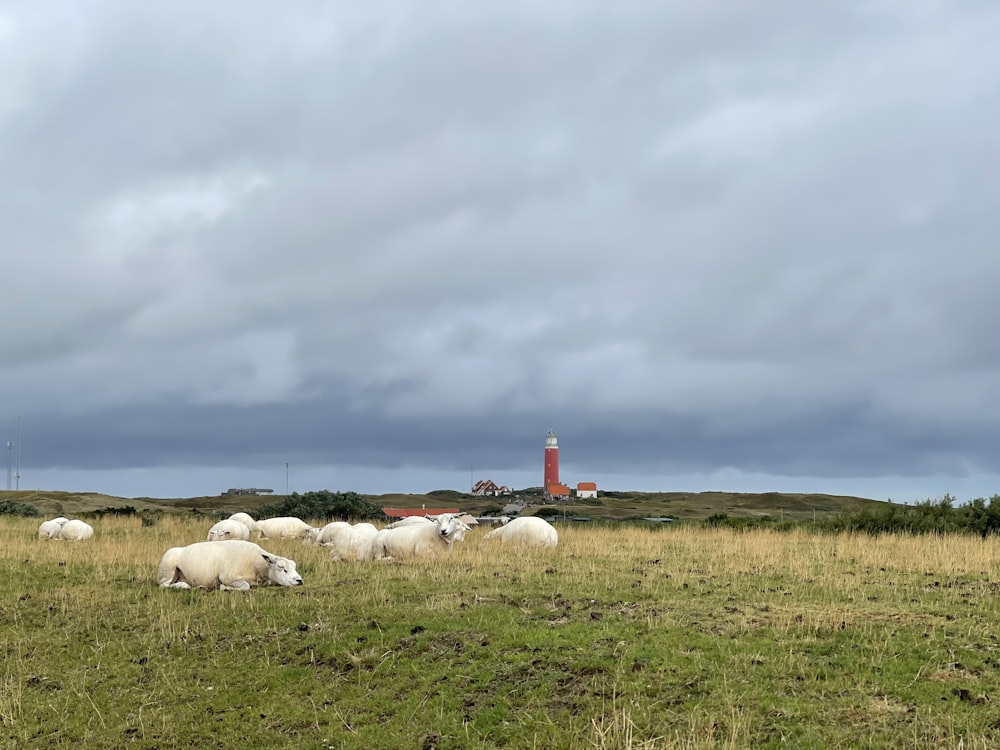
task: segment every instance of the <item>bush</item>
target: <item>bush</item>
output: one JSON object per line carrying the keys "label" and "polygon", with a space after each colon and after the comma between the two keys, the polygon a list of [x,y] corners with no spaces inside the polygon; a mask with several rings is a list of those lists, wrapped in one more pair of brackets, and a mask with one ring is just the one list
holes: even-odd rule
{"label": "bush", "polygon": [[536,509],[532,515],[544,517],[559,516],[563,515],[563,510],[555,507],[547,506],[543,506]]}
{"label": "bush", "polygon": [[302,494],[295,493],[280,501],[257,508],[258,517],[262,518],[282,516],[294,516],[305,519],[348,520],[386,520],[380,506],[367,500],[357,492],[332,492],[328,490],[306,492]]}
{"label": "bush", "polygon": [[926,500],[909,507],[890,503],[882,507],[864,510],[854,514],[844,514],[822,525],[829,531],[838,532],[845,531],[866,533],[871,535],[903,533],[908,534],[930,534],[963,533],[977,534],[985,538],[1000,533],[1000,496],[994,494],[990,499],[976,498],[966,505],[954,506],[955,498],[947,494],[936,500]]}
{"label": "bush", "polygon": [[34,507],[20,502],[9,500],[4,501],[0,501],[0,515],[7,515],[27,517],[36,517],[41,515]]}

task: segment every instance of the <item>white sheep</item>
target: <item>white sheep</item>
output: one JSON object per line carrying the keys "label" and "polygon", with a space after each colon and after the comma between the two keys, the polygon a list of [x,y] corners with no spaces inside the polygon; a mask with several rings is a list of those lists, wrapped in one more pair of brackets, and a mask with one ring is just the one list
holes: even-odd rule
{"label": "white sheep", "polygon": [[529,516],[514,518],[504,525],[486,534],[482,539],[487,540],[499,540],[503,545],[510,544],[524,546],[555,547],[558,542],[558,533],[554,526],[542,518]]}
{"label": "white sheep", "polygon": [[245,524],[237,520],[229,519],[225,519],[214,524],[208,532],[207,541],[220,540],[230,540],[234,539],[243,540],[249,540],[250,536],[250,530]]}
{"label": "white sheep", "polygon": [[313,527],[296,517],[276,517],[262,520],[255,523],[259,539],[299,539],[307,543],[314,542],[321,529]]}
{"label": "white sheep", "polygon": [[81,520],[74,519],[69,521],[62,525],[58,538],[67,541],[81,541],[93,537],[94,533],[94,529],[88,524]]}
{"label": "white sheep", "polygon": [[432,523],[434,522],[431,518],[424,516],[408,516],[388,524],[385,528],[389,529],[400,528],[413,525],[418,525]]}
{"label": "white sheep", "polygon": [[239,512],[231,515],[228,520],[232,520],[237,521],[245,525],[252,534],[256,529],[256,522],[250,515],[244,512]]}
{"label": "white sheep", "polygon": [[370,560],[376,558],[376,539],[379,531],[372,523],[359,523],[349,527],[346,533],[342,531],[335,536],[329,546],[332,547],[330,557],[334,560]]}
{"label": "white sheep", "polygon": [[450,551],[454,542],[463,540],[468,527],[453,515],[454,514],[440,514],[434,522],[427,524],[419,524],[390,529],[384,529],[378,532],[374,541],[376,559],[386,559],[430,555],[445,550]]}
{"label": "white sheep", "polygon": [[334,544],[334,540],[343,535],[349,536],[351,527],[350,523],[342,521],[335,521],[325,525],[319,532],[316,537],[316,543],[322,546],[330,546]]}
{"label": "white sheep", "polygon": [[166,551],[162,557],[158,567],[157,578],[158,584],[162,587],[166,587],[170,586],[174,579],[174,575],[181,552],[184,548],[182,547],[172,547]]}
{"label": "white sheep", "polygon": [[241,540],[197,542],[181,548],[172,548],[163,555],[158,571],[158,582],[161,587],[184,588],[196,588],[245,591],[256,585],[298,586],[303,583],[294,561],[268,552],[255,543]]}
{"label": "white sheep", "polygon": [[69,519],[62,517],[57,517],[41,523],[38,529],[38,538],[45,540],[58,539],[62,527]]}

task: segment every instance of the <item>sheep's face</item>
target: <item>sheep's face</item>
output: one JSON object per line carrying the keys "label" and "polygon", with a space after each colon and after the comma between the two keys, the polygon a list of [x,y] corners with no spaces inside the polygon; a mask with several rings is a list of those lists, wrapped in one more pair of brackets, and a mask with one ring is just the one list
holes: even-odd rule
{"label": "sheep's face", "polygon": [[437,519],[439,533],[444,539],[450,543],[464,540],[465,533],[469,527],[452,514],[441,514]]}
{"label": "sheep's face", "polygon": [[269,554],[262,554],[263,558],[267,561],[269,567],[268,574],[269,580],[276,585],[285,586],[291,586],[302,585],[303,581],[300,575],[297,573],[295,561],[287,558]]}

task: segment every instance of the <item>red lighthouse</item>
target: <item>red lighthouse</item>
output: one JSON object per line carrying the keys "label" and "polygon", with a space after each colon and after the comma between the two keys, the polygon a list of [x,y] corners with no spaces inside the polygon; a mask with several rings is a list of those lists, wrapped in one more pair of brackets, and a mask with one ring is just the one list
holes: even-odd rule
{"label": "red lighthouse", "polygon": [[551,485],[559,485],[559,451],[557,438],[557,434],[553,427],[546,434],[544,453],[544,472],[543,487],[546,492]]}

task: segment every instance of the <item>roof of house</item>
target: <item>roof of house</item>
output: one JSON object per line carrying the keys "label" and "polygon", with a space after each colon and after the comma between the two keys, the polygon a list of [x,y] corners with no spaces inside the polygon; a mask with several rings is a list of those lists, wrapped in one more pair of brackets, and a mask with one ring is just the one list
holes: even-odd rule
{"label": "roof of house", "polygon": [[595,482],[579,482],[577,485],[577,490],[592,491],[597,491],[597,486]]}
{"label": "roof of house", "polygon": [[546,492],[550,495],[554,496],[563,495],[569,495],[569,488],[567,485],[551,483],[546,486]]}
{"label": "roof of house", "polygon": [[415,516],[438,515],[446,513],[457,514],[461,511],[457,508],[427,508],[403,509],[383,507],[382,512],[387,516],[393,518],[403,518]]}

